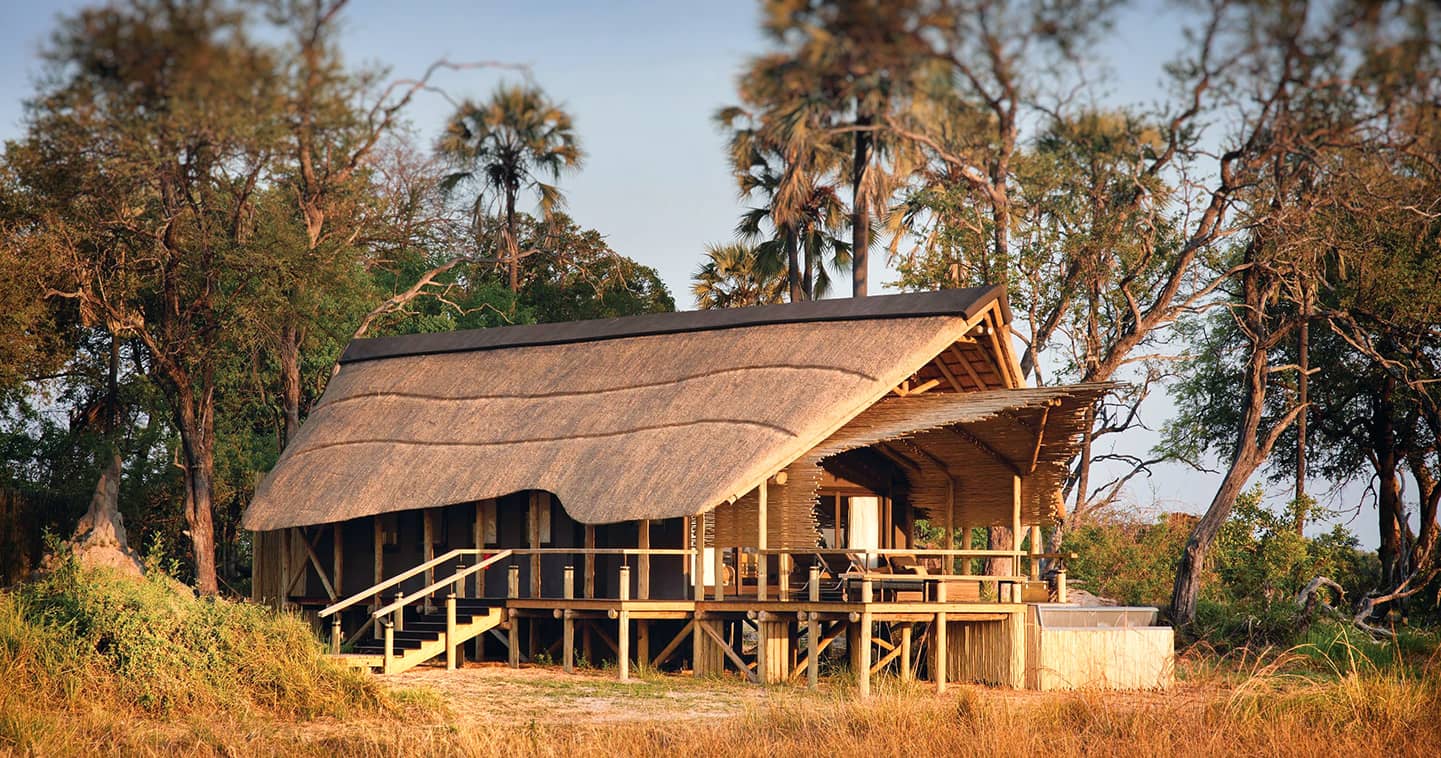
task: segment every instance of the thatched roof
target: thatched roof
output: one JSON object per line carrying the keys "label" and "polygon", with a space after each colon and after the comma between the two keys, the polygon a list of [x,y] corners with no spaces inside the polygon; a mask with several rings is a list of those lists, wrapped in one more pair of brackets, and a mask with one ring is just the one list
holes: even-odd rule
{"label": "thatched roof", "polygon": [[1006,307],[999,287],[754,308],[655,315],[600,321],[355,341],[310,417],[260,487],[242,522],[250,530],[269,530],[477,500],[529,489],[552,491],[572,517],[587,524],[698,514],[741,496],[863,415],[866,419],[892,404],[873,405],[967,335],[982,310]]}

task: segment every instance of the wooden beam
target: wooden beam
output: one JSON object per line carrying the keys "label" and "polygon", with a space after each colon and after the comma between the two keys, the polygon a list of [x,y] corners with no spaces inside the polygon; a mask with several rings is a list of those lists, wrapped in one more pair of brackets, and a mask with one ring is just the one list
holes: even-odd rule
{"label": "wooden beam", "polygon": [[877,442],[873,447],[883,455],[904,468],[908,468],[918,474],[922,472],[922,467],[917,463],[893,448],[889,443],[883,442]]}
{"label": "wooden beam", "polygon": [[908,438],[904,438],[896,441],[898,444],[908,448],[927,460],[934,466],[944,472],[949,473],[949,467],[946,462],[934,454],[924,449],[914,439]]}
{"label": "wooden beam", "polygon": [[950,432],[983,452],[999,463],[1016,476],[1021,476],[1021,470],[1005,456],[960,424],[955,424],[944,428]]}
{"label": "wooden beam", "polygon": [[954,343],[948,347],[948,350],[961,366],[968,376],[975,384],[978,390],[983,390],[987,389],[987,385],[980,377],[969,360]]}
{"label": "wooden beam", "polygon": [[664,664],[680,647],[683,642],[690,638],[693,632],[695,625],[694,618],[686,623],[684,627],[677,634],[660,652],[655,658],[651,665],[657,668]]}
{"label": "wooden beam", "polygon": [[[305,549],[309,562],[314,568],[328,596],[332,600],[339,599],[326,572],[310,538],[306,536],[302,530],[300,535],[302,544]],[[301,564],[299,573],[303,574],[305,570],[305,563]],[[317,530],[317,539],[321,531]]]}
{"label": "wooden beam", "polygon": [[965,391],[959,380],[955,375],[944,363],[944,353],[939,355],[932,361],[939,371],[946,379],[948,383],[955,392],[960,393]]}
{"label": "wooden beam", "polygon": [[715,644],[719,645],[721,650],[737,669],[746,676],[751,683],[760,683],[755,673],[745,661],[739,657],[726,641],[717,633],[707,625],[701,624],[697,627],[707,636],[711,638]]}
{"label": "wooden beam", "polygon": [[1037,467],[1040,453],[1042,449],[1043,441],[1051,406],[1049,403],[1043,406],[1039,427],[1036,431],[1035,441],[1030,459],[1028,473],[1034,473]]}
{"label": "wooden beam", "polygon": [[[954,476],[947,475],[947,493],[945,527],[946,531],[944,542],[944,549],[949,550],[955,549],[955,506],[956,502],[955,493],[956,480]],[[954,557],[947,557],[948,561],[954,562]]]}

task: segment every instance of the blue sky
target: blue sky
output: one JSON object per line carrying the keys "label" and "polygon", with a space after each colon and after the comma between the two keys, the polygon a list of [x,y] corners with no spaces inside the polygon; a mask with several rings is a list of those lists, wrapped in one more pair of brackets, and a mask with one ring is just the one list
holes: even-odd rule
{"label": "blue sky", "polygon": [[[509,3],[425,0],[403,3],[354,1],[346,17],[342,44],[350,60],[388,65],[395,76],[417,76],[439,57],[458,62],[494,61],[529,66],[534,80],[571,110],[588,156],[584,169],[562,181],[570,212],[581,225],[601,230],[615,250],[657,269],[683,309],[693,307],[688,281],[706,243],[730,241],[741,207],[723,155],[723,139],[709,120],[716,109],[734,101],[734,81],[748,57],[764,49],[757,6],[748,0]],[[1127,9],[1096,51],[1096,68],[1112,74],[1108,101],[1152,105],[1165,95],[1163,67],[1184,45],[1176,13],[1158,2],[1140,2]],[[59,15],[86,4],[56,1],[5,8],[0,22],[0,140],[20,134],[23,99],[30,95],[39,66],[35,55]],[[1190,510],[1205,507],[1218,479],[1173,465],[1132,489],[1137,503]],[[435,82],[454,98],[486,96],[500,79],[517,75],[482,69],[443,73]],[[438,132],[451,106],[440,96],[429,95],[416,102],[409,115],[418,136],[428,141]],[[1373,511],[1367,509],[1351,526],[1368,545],[1377,542]],[[1139,431],[1127,443],[1142,451],[1155,438]],[[873,261],[872,281],[889,282],[895,276]],[[1158,424],[1167,409],[1163,401],[1152,409]]]}

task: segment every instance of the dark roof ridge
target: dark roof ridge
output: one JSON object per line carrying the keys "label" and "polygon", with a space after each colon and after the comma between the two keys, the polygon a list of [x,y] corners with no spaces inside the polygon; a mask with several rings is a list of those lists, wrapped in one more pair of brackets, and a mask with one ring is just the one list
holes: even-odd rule
{"label": "dark roof ridge", "polygon": [[339,362],[343,364],[397,357],[550,345],[787,323],[902,318],[955,315],[971,318],[997,299],[1010,318],[1003,286],[982,286],[917,293],[908,293],[737,308],[658,313],[614,318],[359,339],[350,341]]}

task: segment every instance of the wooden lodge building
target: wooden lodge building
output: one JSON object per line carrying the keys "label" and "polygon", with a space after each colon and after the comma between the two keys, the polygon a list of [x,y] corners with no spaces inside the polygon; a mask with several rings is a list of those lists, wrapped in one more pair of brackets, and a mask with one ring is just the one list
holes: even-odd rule
{"label": "wooden lodge building", "polygon": [[[1084,662],[1088,682],[1153,687],[1169,678],[1170,629],[1128,629],[1126,640],[1095,637],[1042,641],[1047,615],[1065,610],[1065,562],[1040,553],[1039,527],[1062,516],[1061,487],[1090,407],[1106,386],[1026,387],[1011,347],[1008,306],[1002,288],[972,289],[356,340],[307,421],[260,486],[242,524],[254,532],[254,598],[305,610],[329,627],[334,654],[387,673],[441,658],[452,668],[466,659],[615,663],[623,679],[633,665],[708,674],[735,671],[757,682],[816,681],[822,664],[937,682],[966,680],[1032,688],[1078,684],[1059,661]],[[971,544],[972,527],[1005,526],[1023,538],[1013,550],[988,550]],[[918,519],[943,534],[922,546]],[[1077,624],[1054,622],[1058,636]]]}

